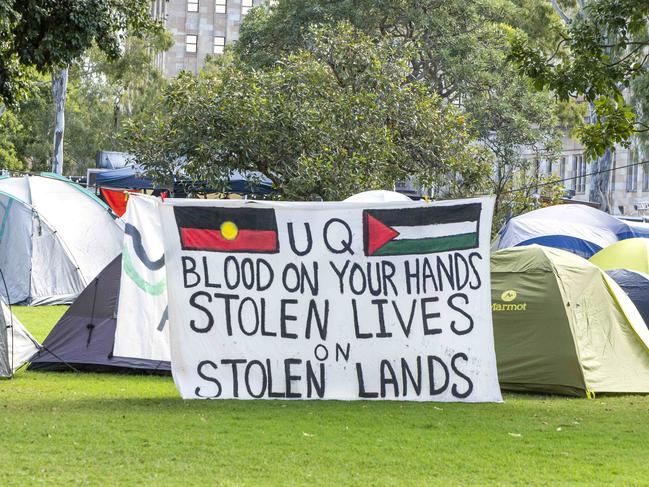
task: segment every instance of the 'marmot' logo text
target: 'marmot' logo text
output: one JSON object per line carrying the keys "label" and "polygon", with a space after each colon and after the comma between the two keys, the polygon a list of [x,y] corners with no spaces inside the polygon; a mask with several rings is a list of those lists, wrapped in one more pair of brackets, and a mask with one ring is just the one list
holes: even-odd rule
{"label": "'marmot' logo text", "polygon": [[521,303],[517,304],[509,303],[492,303],[492,311],[496,312],[503,311],[526,311],[527,303]]}
{"label": "'marmot' logo text", "polygon": [[505,291],[501,294],[501,300],[505,303],[500,303],[496,302],[492,303],[492,312],[509,311],[526,311],[527,303],[511,303],[518,297],[518,293],[514,290],[510,289]]}

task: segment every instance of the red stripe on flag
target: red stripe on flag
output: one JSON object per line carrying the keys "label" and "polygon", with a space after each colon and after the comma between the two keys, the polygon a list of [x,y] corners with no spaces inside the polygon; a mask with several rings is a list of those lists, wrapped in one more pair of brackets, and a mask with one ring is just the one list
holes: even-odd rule
{"label": "red stripe on flag", "polygon": [[220,230],[187,228],[180,228],[183,248],[189,250],[241,251],[262,252],[277,252],[277,235],[276,231],[268,230],[239,230],[237,237],[232,240],[225,239],[221,234]]}

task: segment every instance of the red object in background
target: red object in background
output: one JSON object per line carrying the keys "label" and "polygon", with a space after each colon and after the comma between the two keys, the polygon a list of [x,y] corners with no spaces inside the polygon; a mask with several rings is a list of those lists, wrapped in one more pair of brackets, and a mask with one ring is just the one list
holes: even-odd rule
{"label": "red object in background", "polygon": [[100,188],[102,196],[107,203],[115,213],[120,217],[122,217],[126,210],[128,195],[124,190],[113,190],[105,188]]}

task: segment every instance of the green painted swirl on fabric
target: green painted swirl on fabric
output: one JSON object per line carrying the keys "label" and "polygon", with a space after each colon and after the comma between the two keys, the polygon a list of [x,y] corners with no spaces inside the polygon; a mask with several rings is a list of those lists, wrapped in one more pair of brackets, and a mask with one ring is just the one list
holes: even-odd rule
{"label": "green painted swirl on fabric", "polygon": [[154,296],[158,296],[166,291],[166,281],[164,277],[158,282],[151,284],[144,279],[137,271],[133,265],[130,255],[127,248],[123,248],[123,268],[127,276],[131,278],[136,285],[145,292]]}

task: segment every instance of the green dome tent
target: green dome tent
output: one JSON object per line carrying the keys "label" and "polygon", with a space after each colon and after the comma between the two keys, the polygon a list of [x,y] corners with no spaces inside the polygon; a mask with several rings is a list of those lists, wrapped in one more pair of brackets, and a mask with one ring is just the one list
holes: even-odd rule
{"label": "green dome tent", "polygon": [[602,270],[580,257],[562,250],[533,245],[502,250],[492,254],[492,311],[499,380],[503,389],[584,396],[593,393],[649,393],[649,332],[635,307],[622,290]]}

